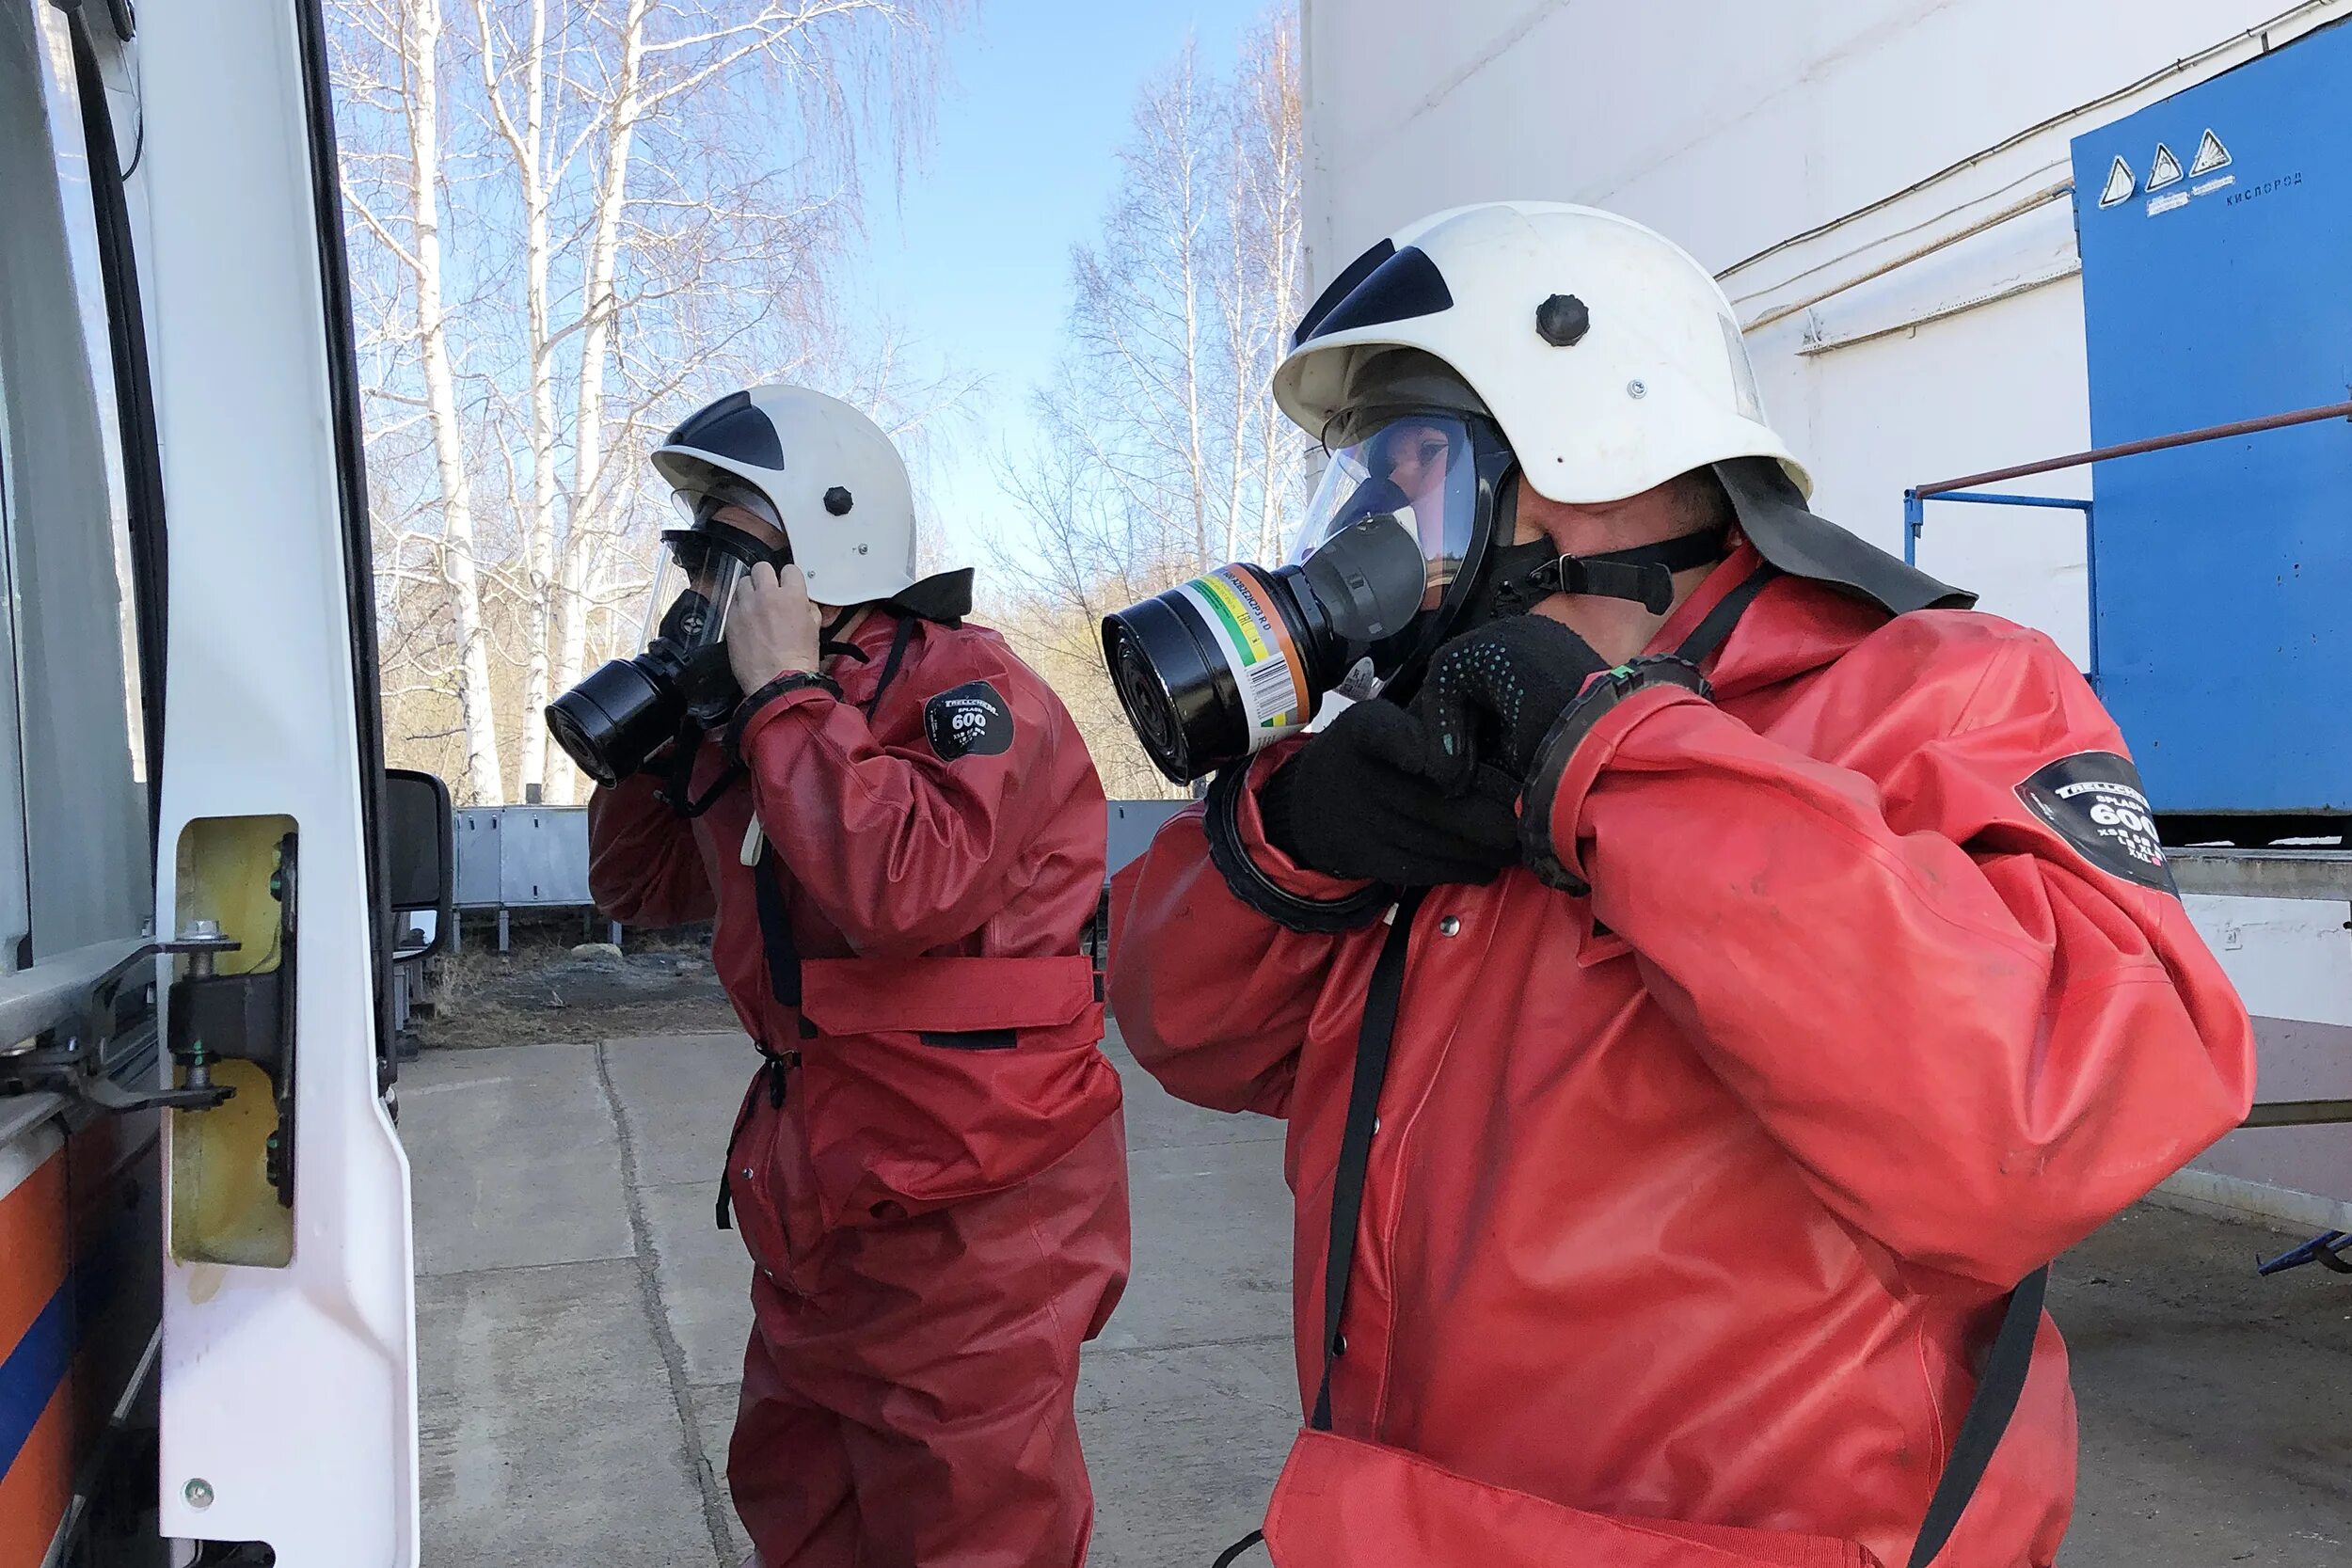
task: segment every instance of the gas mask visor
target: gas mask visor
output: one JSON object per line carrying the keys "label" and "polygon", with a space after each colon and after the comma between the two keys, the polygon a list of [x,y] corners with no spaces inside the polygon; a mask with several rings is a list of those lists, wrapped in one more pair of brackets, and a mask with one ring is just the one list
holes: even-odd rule
{"label": "gas mask visor", "polygon": [[1509,458],[1490,426],[1458,413],[1391,411],[1334,449],[1293,559],[1274,571],[1248,562],[1224,565],[1105,618],[1103,632],[1105,664],[1137,739],[1161,771],[1175,783],[1191,783],[1306,728],[1328,692],[1368,696],[1434,647],[1467,573],[1474,573],[1491,504],[1491,478]]}
{"label": "gas mask visor", "polygon": [[1495,483],[1511,467],[1511,455],[1489,420],[1452,410],[1370,408],[1341,413],[1325,431],[1329,457],[1293,553],[1293,562],[1305,568],[1366,517],[1384,514],[1394,518],[1417,547],[1422,572],[1415,609],[1357,652],[1336,689],[1359,701],[1414,674],[1448,630],[1470,579],[1476,575],[1491,533]]}
{"label": "gas mask visor", "polygon": [[679,499],[682,508],[691,507],[691,526],[667,531],[647,605],[641,654],[605,663],[550,704],[545,715],[553,736],[588,776],[608,786],[642,768],[647,759],[691,723],[707,731],[723,726],[742,696],[723,647],[728,613],[753,564],[788,562],[790,550],[775,548],[713,517],[721,498]]}
{"label": "gas mask visor", "polygon": [[728,610],[754,562],[777,561],[778,553],[725,524],[707,523],[699,526],[663,531],[663,548],[648,597],[643,641],[646,647],[664,641],[679,658],[688,658],[723,642]]}

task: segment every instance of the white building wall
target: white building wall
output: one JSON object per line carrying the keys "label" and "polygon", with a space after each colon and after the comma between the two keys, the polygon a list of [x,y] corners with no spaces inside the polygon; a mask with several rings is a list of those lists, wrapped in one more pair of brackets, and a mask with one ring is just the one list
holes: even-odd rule
{"label": "white building wall", "polygon": [[[2069,157],[2071,138],[2352,13],[2352,0],[1778,0],[1767,6],[1712,0],[1303,0],[1309,260],[1316,287],[1392,227],[1444,207],[1509,197],[1605,205],[1661,229],[1718,272],[1745,325],[1769,412],[1816,474],[1815,508],[1890,549],[1901,548],[1901,496],[1907,486],[2089,447],[2087,380]],[[2038,626],[2086,660],[2087,615],[2080,519],[2073,512],[1930,504],[1921,564],[1982,594],[1982,607]],[[2258,1015],[2352,1026],[2352,942],[2341,905],[2191,898],[2189,906]],[[2298,1222],[2352,1221],[2352,1129],[2236,1133],[2202,1164],[2223,1179],[2188,1183],[2208,1199],[2265,1205]],[[2265,1055],[2263,1098],[2352,1095],[2352,1046],[2305,1036]],[[2011,486],[2045,494],[2088,495],[2089,470],[2074,469]],[[2325,1195],[2328,1203],[2247,1191],[2248,1180]]]}

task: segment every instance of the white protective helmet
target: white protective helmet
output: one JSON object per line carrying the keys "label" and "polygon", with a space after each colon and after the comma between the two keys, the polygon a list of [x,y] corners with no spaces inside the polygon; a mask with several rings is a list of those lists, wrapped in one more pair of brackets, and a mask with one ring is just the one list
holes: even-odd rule
{"label": "white protective helmet", "polygon": [[766,499],[789,540],[792,559],[803,570],[812,600],[845,607],[895,598],[916,581],[916,530],[910,480],[902,459],[887,435],[868,416],[843,401],[806,388],[773,384],[733,393],[689,416],[651,455],[662,478],[687,499],[729,492],[738,481]]}
{"label": "white protective helmet", "polygon": [[1302,321],[1295,348],[1275,372],[1274,396],[1292,419],[1318,437],[1345,403],[1353,368],[1369,354],[1404,346],[1424,351],[1450,366],[1482,399],[1518,458],[1524,482],[1556,502],[1588,504],[1619,500],[1720,460],[1748,456],[1776,459],[1808,497],[1811,479],[1766,420],[1736,315],[1713,277],[1681,247],[1642,225],[1604,211],[1558,202],[1502,202],[1453,209],[1407,226],[1356,261]]}
{"label": "white protective helmet", "polygon": [[[1392,511],[1408,496],[1435,583],[1451,582],[1454,630],[1481,577],[1494,524],[1468,478],[1486,423],[1507,450],[1493,479],[1511,469],[1532,489],[1561,504],[1590,505],[1626,499],[1697,469],[1711,469],[1725,490],[1741,532],[1778,571],[1828,582],[1899,613],[1931,605],[1963,605],[1973,600],[1808,511],[1811,477],[1766,420],[1737,317],[1716,280],[1692,255],[1653,230],[1614,214],[1561,202],[1509,201],[1454,208],[1407,225],[1362,254],[1332,281],[1303,317],[1272,382],[1277,404],[1334,456],[1298,546],[1303,555],[1369,507]],[[1397,428],[1435,451],[1449,437],[1456,450],[1452,462],[1397,464]],[[1380,483],[1368,500],[1361,482],[1402,473],[1422,485]],[[1675,554],[1661,545],[1586,562]],[[1458,380],[1454,398],[1431,390],[1449,377]],[[1465,420],[1423,417],[1452,407]],[[1483,487],[1490,460],[1475,457]]]}

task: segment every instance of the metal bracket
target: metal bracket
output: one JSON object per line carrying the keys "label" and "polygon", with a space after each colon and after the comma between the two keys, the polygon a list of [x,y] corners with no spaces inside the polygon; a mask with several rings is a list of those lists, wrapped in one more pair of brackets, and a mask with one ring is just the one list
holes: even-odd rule
{"label": "metal bracket", "polygon": [[[117,1061],[110,1048],[125,1028],[119,1003],[124,984],[163,956],[200,954],[215,955],[238,948],[236,941],[215,937],[140,942],[125,952],[97,952],[103,965],[79,985],[78,993],[27,999],[43,1004],[39,1011],[27,1011],[21,1024],[35,1042],[26,1049],[0,1056],[0,1097],[42,1093],[60,1094],[108,1115],[160,1108],[204,1109],[215,1107],[233,1095],[233,1086],[206,1085],[140,1090],[121,1085],[113,1075]],[[85,949],[66,958],[88,961],[94,950]]]}
{"label": "metal bracket", "polygon": [[2258,1262],[2257,1274],[2265,1276],[2295,1268],[2313,1263],[2338,1274],[2352,1275],[2352,1260],[2347,1260],[2344,1254],[2352,1250],[2352,1232],[2328,1231],[2272,1259]]}

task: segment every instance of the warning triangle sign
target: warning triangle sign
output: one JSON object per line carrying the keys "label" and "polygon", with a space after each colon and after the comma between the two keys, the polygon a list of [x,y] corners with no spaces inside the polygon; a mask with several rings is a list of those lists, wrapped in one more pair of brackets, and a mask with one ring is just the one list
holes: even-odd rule
{"label": "warning triangle sign", "polygon": [[2232,156],[2211,129],[2207,128],[2203,133],[2190,166],[2189,173],[2192,177],[2201,176],[2232,163]]}
{"label": "warning triangle sign", "polygon": [[2160,142],[2146,184],[2146,189],[2153,191],[2180,181],[2184,176],[2182,168],[2169,147]]}
{"label": "warning triangle sign", "polygon": [[2109,174],[2098,200],[2098,205],[2103,209],[2116,205],[2129,199],[2137,190],[2137,179],[2129,165],[2119,155],[2114,158]]}

